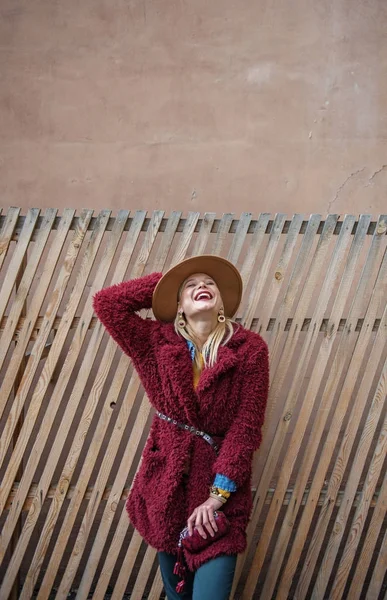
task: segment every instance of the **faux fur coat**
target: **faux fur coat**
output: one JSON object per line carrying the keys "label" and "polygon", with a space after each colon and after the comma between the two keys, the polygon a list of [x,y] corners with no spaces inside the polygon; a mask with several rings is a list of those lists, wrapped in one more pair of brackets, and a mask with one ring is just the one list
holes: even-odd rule
{"label": "faux fur coat", "polygon": [[[186,553],[187,564],[192,571],[208,560],[222,554],[235,554],[244,551],[246,544],[246,529],[252,505],[251,490],[252,453],[259,447],[269,385],[268,351],[264,340],[257,334],[238,326],[229,342],[219,348],[217,364],[203,370],[196,390],[194,390],[192,360],[185,339],[175,333],[174,325],[141,318],[135,311],[151,308],[153,291],[162,274],[154,273],[138,279],[127,281],[99,291],[94,298],[95,312],[113,338],[131,358],[152,404],[156,409],[178,421],[189,424],[212,435],[224,437],[217,457],[211,446],[201,438],[164,421],[155,415],[143,455],[143,459],[126,504],[130,519],[135,527],[148,543],[159,551],[176,553],[179,534],[193,510],[207,499],[215,474],[220,473],[234,481],[238,486],[222,509],[232,524],[229,533],[196,555]],[[190,465],[188,479],[183,476],[188,458]]]}

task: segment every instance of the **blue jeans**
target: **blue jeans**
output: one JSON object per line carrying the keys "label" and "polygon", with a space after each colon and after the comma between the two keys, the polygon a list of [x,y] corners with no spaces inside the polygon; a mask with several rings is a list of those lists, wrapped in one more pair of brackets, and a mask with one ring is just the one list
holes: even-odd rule
{"label": "blue jeans", "polygon": [[231,592],[237,557],[236,555],[229,556],[223,555],[209,561],[197,569],[194,573],[187,571],[186,585],[183,593],[177,593],[175,589],[180,578],[172,573],[176,560],[176,556],[163,552],[158,553],[161,573],[167,597],[168,600],[228,600],[229,596]]}

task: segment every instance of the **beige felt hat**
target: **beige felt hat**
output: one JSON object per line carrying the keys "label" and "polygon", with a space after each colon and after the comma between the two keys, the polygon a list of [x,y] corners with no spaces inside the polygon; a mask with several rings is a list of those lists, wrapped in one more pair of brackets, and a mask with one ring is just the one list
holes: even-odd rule
{"label": "beige felt hat", "polygon": [[158,283],[153,293],[152,306],[154,315],[158,320],[166,322],[172,322],[175,318],[177,312],[178,298],[178,293],[181,285],[189,276],[195,273],[205,273],[214,279],[220,291],[223,302],[225,316],[230,318],[234,316],[241,301],[243,286],[241,275],[234,265],[222,257],[211,255],[202,255],[189,258],[178,264],[165,273]]}

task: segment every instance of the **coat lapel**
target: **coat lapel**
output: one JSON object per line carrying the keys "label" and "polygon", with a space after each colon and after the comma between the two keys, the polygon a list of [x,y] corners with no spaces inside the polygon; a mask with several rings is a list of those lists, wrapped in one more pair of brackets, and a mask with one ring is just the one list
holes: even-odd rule
{"label": "coat lapel", "polygon": [[206,368],[202,373],[199,382],[196,392],[199,394],[213,385],[228,371],[234,367],[235,367],[238,361],[236,353],[228,346],[220,346],[218,353],[218,359],[216,363],[213,367]]}
{"label": "coat lapel", "polygon": [[160,361],[163,366],[163,370],[173,391],[174,399],[185,413],[186,421],[191,425],[198,426],[198,411],[197,396],[193,387],[193,377],[192,360],[185,339],[178,337],[174,331],[166,336],[165,343],[160,347],[159,352]]}
{"label": "coat lapel", "polygon": [[198,421],[200,406],[198,396],[213,386],[230,370],[238,364],[237,348],[246,338],[243,328],[238,329],[226,346],[220,346],[218,353],[218,360],[214,366],[206,369],[202,372],[196,392],[193,387],[193,369],[191,356],[185,339],[177,336],[172,326],[166,326],[164,330],[164,342],[159,349],[159,355],[163,370],[169,381],[176,401],[184,412],[188,423],[200,428]]}

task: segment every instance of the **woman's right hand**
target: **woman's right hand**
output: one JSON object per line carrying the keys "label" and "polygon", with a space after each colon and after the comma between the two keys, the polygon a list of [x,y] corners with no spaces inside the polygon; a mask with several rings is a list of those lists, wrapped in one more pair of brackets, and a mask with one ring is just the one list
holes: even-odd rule
{"label": "woman's right hand", "polygon": [[214,498],[210,497],[193,511],[187,522],[189,534],[191,536],[193,532],[194,528],[196,528],[201,536],[205,539],[207,538],[208,532],[212,538],[218,529],[216,523],[214,515],[214,511],[218,510],[222,507],[222,502]]}

